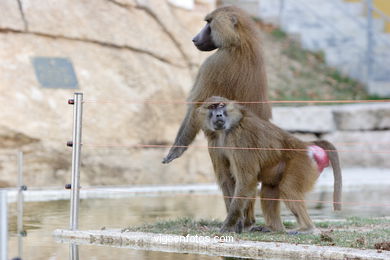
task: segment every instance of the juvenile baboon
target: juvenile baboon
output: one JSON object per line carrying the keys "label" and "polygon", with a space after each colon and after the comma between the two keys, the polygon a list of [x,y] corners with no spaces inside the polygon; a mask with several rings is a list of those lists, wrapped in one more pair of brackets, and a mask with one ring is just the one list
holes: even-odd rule
{"label": "juvenile baboon", "polygon": [[[230,6],[216,9],[205,17],[206,25],[193,39],[195,46],[202,51],[211,51],[217,49],[201,66],[192,89],[188,98],[188,102],[202,102],[212,96],[222,96],[239,101],[267,101],[267,83],[258,28],[250,16],[237,7]],[[200,130],[200,126],[195,119],[195,111],[199,104],[189,104],[185,118],[179,129],[174,143],[167,156],[163,159],[163,163],[168,163],[182,155]],[[258,104],[248,104],[247,107],[258,116],[268,121],[271,117],[271,106],[267,102]],[[225,180],[222,188],[223,194],[227,197],[231,195],[234,183],[230,173],[226,172]],[[255,222],[253,205],[248,207],[246,226],[250,226]],[[225,200],[228,209],[229,199]],[[216,160],[210,152],[212,161]]]}
{"label": "juvenile baboon", "polygon": [[[266,226],[259,231],[286,231],[280,216],[280,206],[279,199],[282,199],[295,216],[299,225],[297,232],[309,232],[313,230],[314,226],[308,214],[304,201],[306,193],[311,190],[320,173],[329,161],[323,149],[310,143],[303,142],[287,132],[279,128],[273,124],[258,117],[251,111],[243,106],[221,97],[210,97],[197,111],[198,121],[208,140],[209,149],[213,162],[215,172],[223,186],[226,172],[230,172],[234,178],[233,194],[229,207],[228,214],[223,224],[221,231],[230,231],[241,232],[243,227],[244,213],[251,199],[255,198],[258,182],[262,182],[261,195],[261,204]],[[335,205],[340,203],[341,197],[341,185],[337,184],[340,190],[335,190]],[[341,175],[336,177],[334,182],[341,181]]]}

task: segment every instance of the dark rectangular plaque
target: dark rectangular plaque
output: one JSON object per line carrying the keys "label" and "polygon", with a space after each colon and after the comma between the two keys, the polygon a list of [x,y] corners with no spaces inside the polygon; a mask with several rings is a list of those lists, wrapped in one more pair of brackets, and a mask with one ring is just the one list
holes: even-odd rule
{"label": "dark rectangular plaque", "polygon": [[34,67],[36,76],[41,86],[47,88],[59,88],[74,89],[78,88],[78,84],[77,77],[73,68],[72,62],[68,58],[46,57],[32,57],[32,63]]}

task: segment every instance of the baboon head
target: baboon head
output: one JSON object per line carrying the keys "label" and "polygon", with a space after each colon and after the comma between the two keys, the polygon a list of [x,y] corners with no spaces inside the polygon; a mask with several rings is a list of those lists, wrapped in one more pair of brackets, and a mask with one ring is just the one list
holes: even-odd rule
{"label": "baboon head", "polygon": [[247,19],[247,16],[241,9],[232,6],[219,8],[209,14],[205,18],[206,24],[203,28],[192,40],[195,45],[199,50],[204,51],[210,51],[214,50],[218,48],[230,47],[235,46],[240,44],[240,28],[245,28],[245,23]]}
{"label": "baboon head", "polygon": [[242,107],[234,102],[222,97],[213,96],[213,97],[207,99],[203,105],[198,109],[200,117],[200,119],[203,123],[202,122],[203,129],[211,131],[228,130],[235,126],[241,119],[242,117],[241,109]]}

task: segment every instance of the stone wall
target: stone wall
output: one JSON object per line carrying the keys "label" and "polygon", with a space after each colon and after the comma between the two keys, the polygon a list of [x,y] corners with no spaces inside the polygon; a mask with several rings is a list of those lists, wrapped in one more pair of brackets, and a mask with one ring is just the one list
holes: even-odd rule
{"label": "stone wall", "polygon": [[[79,88],[84,94],[86,100],[105,101],[84,104],[84,118],[82,164],[82,185],[119,184],[146,184],[209,182],[213,180],[207,154],[204,150],[190,149],[182,159],[168,166],[162,165],[161,161],[167,149],[99,148],[87,145],[106,144],[114,145],[151,144],[168,144],[172,142],[185,111],[185,105],[163,104],[135,104],[141,100],[185,100],[199,65],[207,55],[196,50],[190,40],[203,25],[204,15],[214,8],[212,0],[195,1],[192,10],[182,8],[164,0],[137,1],[133,0],[98,0],[94,1],[64,0],[51,1],[5,0],[0,3],[0,21],[0,182],[15,185],[17,179],[14,154],[17,149],[25,151],[25,182],[31,186],[61,186],[70,181],[70,162],[71,150],[64,145],[72,136],[72,108],[66,101],[73,96],[74,90],[41,88],[35,76],[31,60],[35,56],[65,57],[71,60],[78,78]],[[206,144],[203,138],[198,144]],[[202,169],[194,166],[203,164]]]}

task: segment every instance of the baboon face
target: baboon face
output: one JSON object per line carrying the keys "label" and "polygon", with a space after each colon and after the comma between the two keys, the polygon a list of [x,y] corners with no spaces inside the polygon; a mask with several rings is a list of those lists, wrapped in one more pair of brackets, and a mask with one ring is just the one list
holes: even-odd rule
{"label": "baboon face", "polygon": [[208,112],[209,124],[211,127],[211,129],[215,131],[220,130],[224,130],[228,128],[229,128],[228,120],[227,122],[228,116],[226,110],[226,104],[224,103],[219,103],[215,104],[212,104],[208,106],[209,114]]}
{"label": "baboon face", "polygon": [[230,47],[239,44],[239,37],[236,31],[236,27],[238,23],[238,17],[234,10],[230,8],[224,7],[226,8],[220,8],[209,14],[205,18],[206,24],[203,28],[192,40],[196,47],[201,51],[211,51],[223,47]]}
{"label": "baboon face", "polygon": [[205,104],[199,108],[201,119],[203,116],[204,127],[209,130],[213,131],[228,130],[233,127],[241,120],[242,116],[239,105],[234,103],[224,98],[215,96],[206,100]]}
{"label": "baboon face", "polygon": [[192,40],[195,46],[201,51],[211,51],[217,49],[217,47],[214,42],[212,38],[210,23],[211,22],[207,22],[207,23],[202,29]]}

